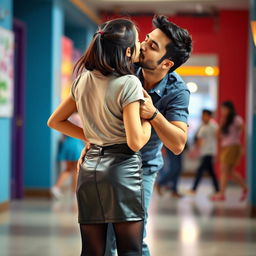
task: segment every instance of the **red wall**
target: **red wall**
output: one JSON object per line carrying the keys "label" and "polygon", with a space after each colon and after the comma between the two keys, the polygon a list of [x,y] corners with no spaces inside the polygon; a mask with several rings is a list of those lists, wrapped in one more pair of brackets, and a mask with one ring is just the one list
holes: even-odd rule
{"label": "red wall", "polygon": [[[248,11],[236,11],[222,10],[217,18],[186,17],[176,16],[169,17],[171,21],[182,27],[187,29],[191,33],[193,40],[193,53],[198,54],[217,54],[219,58],[219,70],[220,68],[219,82],[218,105],[225,100],[232,100],[236,107],[238,113],[245,119],[246,117],[246,106],[247,70],[248,37],[248,21],[249,23]],[[152,30],[152,16],[135,16],[131,18],[137,23],[140,30],[140,39],[143,40],[146,34]],[[238,170],[245,176],[245,157],[244,155]]]}

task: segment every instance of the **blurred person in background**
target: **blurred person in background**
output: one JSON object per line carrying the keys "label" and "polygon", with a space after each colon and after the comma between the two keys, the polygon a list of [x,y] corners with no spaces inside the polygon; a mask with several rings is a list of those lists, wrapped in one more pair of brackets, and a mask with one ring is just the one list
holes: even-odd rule
{"label": "blurred person in background", "polygon": [[[141,149],[142,159],[143,178],[145,211],[144,238],[146,237],[146,225],[149,205],[157,172],[162,168],[163,164],[161,149],[163,144],[175,154],[179,154],[183,151],[187,138],[187,128],[188,108],[190,92],[181,77],[173,71],[187,61],[191,53],[192,47],[192,40],[187,30],[179,27],[170,21],[164,15],[156,15],[153,20],[154,30],[149,33],[141,44],[139,64],[136,74],[142,83],[144,90],[145,101],[140,107],[141,118],[149,120],[153,128],[149,142]],[[113,230],[110,224],[107,247],[105,256],[115,255],[115,243]],[[145,241],[143,243],[143,256],[150,255],[149,249]],[[82,163],[86,150],[83,150],[79,163]]]}
{"label": "blurred person in background", "polygon": [[[77,179],[77,174],[78,174],[76,170],[77,161],[79,158],[81,151],[84,147],[85,146],[84,142],[76,138],[71,137],[63,135],[63,137],[60,143],[57,158],[57,160],[63,162],[65,166],[65,168],[60,174],[55,185],[51,188],[51,192],[53,196],[57,199],[58,199],[63,195],[61,189],[65,181],[71,176],[72,176],[71,190],[74,195],[75,195],[76,191]],[[72,123],[82,128],[82,124],[78,113],[74,113],[69,119]]]}
{"label": "blurred person in background", "polygon": [[[215,174],[214,165],[214,159],[217,153],[217,143],[218,125],[212,117],[212,111],[207,109],[202,110],[202,124],[196,134],[195,146],[193,150],[199,152],[200,162],[199,166],[196,172],[195,179],[192,188],[188,193],[194,196],[203,176],[204,172],[208,172],[209,175],[212,181],[212,183],[216,193],[219,192],[219,186],[218,181]],[[191,155],[194,155],[193,151]]]}
{"label": "blurred person in background", "polygon": [[182,198],[182,193],[181,195],[178,191],[178,183],[182,170],[182,155],[184,151],[180,154],[176,155],[171,151],[168,148],[164,147],[165,155],[165,160],[167,163],[159,172],[159,176],[156,182],[155,187],[157,192],[160,196],[164,194],[163,193],[162,188],[164,187],[168,190],[166,191],[171,191],[171,195],[175,198]]}
{"label": "blurred person in background", "polygon": [[[83,162],[80,166],[77,189],[78,213],[82,243],[82,249],[81,256],[103,256],[105,252],[108,223],[112,223],[116,237],[118,256],[138,256],[142,254],[142,245],[145,211],[144,209],[141,158],[139,151],[149,139],[151,134],[151,127],[150,122],[140,117],[140,103],[144,101],[143,90],[141,83],[137,77],[133,75],[133,62],[138,61],[140,49],[140,44],[136,27],[132,21],[125,19],[115,19],[101,25],[95,34],[87,50],[77,63],[75,69],[78,75],[71,88],[71,95],[57,108],[48,121],[49,126],[65,134],[82,140],[86,140],[90,143],[90,147]],[[67,120],[77,110],[83,124],[83,129]]]}
{"label": "blurred person in background", "polygon": [[243,129],[243,120],[241,116],[237,115],[234,105],[231,101],[226,101],[221,104],[220,130],[219,134],[220,144],[220,160],[221,170],[220,187],[220,191],[211,197],[211,200],[216,201],[221,201],[225,200],[225,194],[228,181],[231,177],[236,183],[238,183],[242,189],[240,200],[242,201],[246,199],[248,191],[247,185],[246,184],[240,173],[236,171],[236,166],[239,164],[242,153],[241,137]]}

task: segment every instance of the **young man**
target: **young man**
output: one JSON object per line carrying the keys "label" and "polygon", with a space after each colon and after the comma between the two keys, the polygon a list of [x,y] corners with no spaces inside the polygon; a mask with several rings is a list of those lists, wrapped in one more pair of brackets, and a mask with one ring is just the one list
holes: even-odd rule
{"label": "young man", "polygon": [[[163,167],[163,161],[161,151],[163,144],[175,154],[179,154],[183,151],[187,138],[187,124],[189,97],[190,93],[182,79],[173,71],[185,62],[189,58],[192,48],[192,41],[188,32],[172,23],[164,16],[154,16],[153,23],[155,29],[147,35],[145,39],[141,44],[141,51],[139,67],[136,73],[140,79],[144,88],[145,103],[141,105],[141,117],[150,121],[153,128],[151,138],[141,151],[142,155],[145,208],[146,213],[145,220],[145,225],[148,217],[147,212],[157,172]],[[143,242],[143,256],[150,256],[148,246]],[[105,256],[110,256],[115,255],[114,251],[107,247]],[[81,163],[86,150],[83,150],[79,163]],[[107,236],[110,240],[113,236],[113,231]],[[146,233],[144,228],[144,238]]]}
{"label": "young man", "polygon": [[219,187],[214,170],[213,164],[213,160],[216,155],[217,151],[217,137],[218,125],[212,119],[212,111],[205,109],[202,112],[202,124],[196,136],[197,140],[196,141],[196,145],[200,150],[201,161],[198,169],[197,170],[196,175],[192,189],[189,193],[194,195],[198,186],[202,178],[205,171],[209,171],[208,172],[212,180],[213,185],[216,192],[219,192]]}

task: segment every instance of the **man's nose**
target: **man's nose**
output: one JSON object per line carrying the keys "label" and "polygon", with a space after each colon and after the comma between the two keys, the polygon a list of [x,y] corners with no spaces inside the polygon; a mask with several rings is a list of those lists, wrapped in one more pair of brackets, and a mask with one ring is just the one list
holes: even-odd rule
{"label": "man's nose", "polygon": [[145,51],[146,49],[146,42],[144,40],[142,43],[141,41],[140,49],[141,51]]}

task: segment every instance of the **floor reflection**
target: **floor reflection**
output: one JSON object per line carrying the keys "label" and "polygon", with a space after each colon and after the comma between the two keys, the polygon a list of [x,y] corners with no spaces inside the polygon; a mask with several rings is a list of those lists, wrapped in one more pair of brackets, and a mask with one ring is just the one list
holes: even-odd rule
{"label": "floor reflection", "polygon": [[[186,196],[178,200],[172,198],[168,192],[162,198],[155,194],[153,196],[150,211],[150,216],[148,224],[148,234],[147,241],[151,249],[152,256],[167,256],[171,255],[188,256],[255,256],[256,246],[256,220],[248,218],[246,202],[242,203],[238,201],[240,191],[235,187],[230,187],[228,191],[227,201],[219,203],[213,203],[208,200],[210,193],[210,186],[207,181],[199,188],[197,196]],[[28,200],[16,201],[11,203],[11,211],[0,214],[0,256],[56,256],[60,255],[65,256],[74,256],[79,255],[80,249],[80,240],[79,231],[77,223],[77,208],[76,201],[71,195],[67,194],[61,201],[50,200]],[[190,187],[190,180],[185,179],[181,183],[180,189],[182,193]]]}

